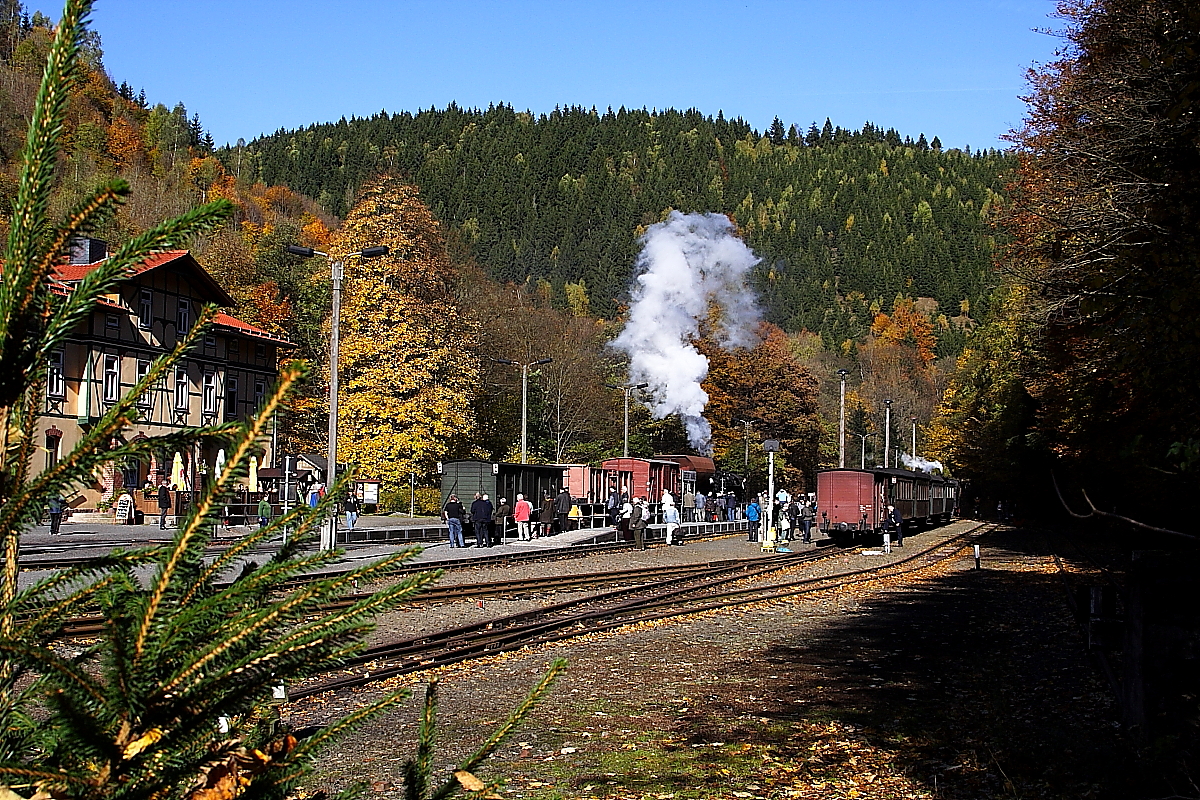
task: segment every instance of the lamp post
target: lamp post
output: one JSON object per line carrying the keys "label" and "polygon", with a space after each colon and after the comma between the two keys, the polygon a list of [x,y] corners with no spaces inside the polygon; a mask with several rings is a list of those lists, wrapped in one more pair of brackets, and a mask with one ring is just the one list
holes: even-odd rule
{"label": "lamp post", "polygon": [[623,458],[629,458],[629,402],[630,394],[633,390],[646,388],[649,383],[642,383],[638,384],[626,384],[622,385],[604,384],[608,388],[624,391],[624,437]]}
{"label": "lamp post", "polygon": [[509,359],[493,358],[496,363],[522,367],[522,416],[521,439],[521,464],[527,463],[527,397],[528,371],[531,366],[537,366],[551,363],[553,359],[549,358],[542,359],[527,363],[517,362]]}
{"label": "lamp post", "polygon": [[845,403],[846,381],[848,374],[848,370],[844,369],[839,369],[838,374],[840,378],[840,395],[839,418],[838,445],[839,443],[839,468],[845,468]]}
{"label": "lamp post", "polygon": [[[326,480],[331,486],[337,476],[338,383],[338,371],[341,285],[343,277],[343,259],[350,256],[357,256],[361,259],[382,257],[389,253],[388,246],[373,246],[335,258],[326,253],[297,245],[286,245],[285,252],[305,258],[321,256],[330,260],[332,283],[332,305],[330,347],[330,374],[329,391],[330,395],[328,429],[327,471]],[[333,513],[326,526],[322,528],[320,549],[334,549],[335,545],[338,515]]]}
{"label": "lamp post", "polygon": [[749,436],[750,428],[754,422],[753,420],[735,419],[733,422],[744,425],[744,443],[745,447],[744,462],[744,470],[748,471]]}
{"label": "lamp post", "polygon": [[860,458],[860,469],[865,471],[865,444],[866,438],[873,436],[873,433],[867,433],[865,434],[854,434],[860,437],[861,441]]}
{"label": "lamp post", "polygon": [[767,515],[767,525],[764,531],[764,543],[771,534],[773,523],[773,516],[775,500],[774,463],[775,453],[780,450],[781,442],[776,439],[769,439],[764,441],[763,446],[768,455],[768,496],[766,505]]}
{"label": "lamp post", "polygon": [[890,438],[890,427],[891,405],[893,401],[890,399],[885,399],[885,438],[884,461],[884,469],[888,468],[889,464]]}
{"label": "lamp post", "polygon": [[915,460],[917,457],[916,447],[917,431],[917,418],[914,416],[911,417],[912,427],[911,457]]}

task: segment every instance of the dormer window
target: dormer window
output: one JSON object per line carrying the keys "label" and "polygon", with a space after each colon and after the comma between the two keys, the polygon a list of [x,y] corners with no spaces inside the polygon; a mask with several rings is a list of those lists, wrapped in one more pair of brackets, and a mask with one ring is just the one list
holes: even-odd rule
{"label": "dormer window", "polygon": [[153,292],[149,289],[142,288],[140,292],[138,312],[138,319],[139,329],[148,330],[152,327],[153,317]]}
{"label": "dormer window", "polygon": [[191,320],[191,305],[190,300],[183,298],[179,298],[177,308],[177,318],[176,322],[178,334],[181,335],[185,334],[190,330]]}

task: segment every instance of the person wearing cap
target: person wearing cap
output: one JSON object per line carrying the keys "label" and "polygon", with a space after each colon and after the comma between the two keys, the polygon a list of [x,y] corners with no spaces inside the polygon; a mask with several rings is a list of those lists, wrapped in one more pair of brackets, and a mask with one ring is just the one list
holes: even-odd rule
{"label": "person wearing cap", "polygon": [[645,497],[637,497],[634,503],[630,519],[630,527],[633,532],[635,545],[636,549],[643,550],[647,550],[645,535],[648,522],[648,510]]}
{"label": "person wearing cap", "polygon": [[568,530],[567,523],[570,512],[573,502],[568,487],[563,486],[554,501],[554,511],[557,522],[558,532],[564,532]]}

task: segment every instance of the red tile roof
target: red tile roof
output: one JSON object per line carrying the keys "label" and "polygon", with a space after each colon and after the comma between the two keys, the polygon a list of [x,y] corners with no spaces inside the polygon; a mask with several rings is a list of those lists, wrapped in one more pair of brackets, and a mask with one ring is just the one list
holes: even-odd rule
{"label": "red tile roof", "polygon": [[[184,250],[173,250],[159,253],[148,257],[134,269],[132,275],[139,275],[188,255],[190,251]],[[99,262],[88,264],[66,264],[56,267],[57,276],[59,280],[70,282],[81,280],[89,272],[95,268]]]}
{"label": "red tile roof", "polygon": [[276,335],[245,322],[224,312],[218,312],[214,319],[214,323],[217,327],[230,329],[252,338],[260,338],[285,347],[294,347],[295,345],[283,337]]}

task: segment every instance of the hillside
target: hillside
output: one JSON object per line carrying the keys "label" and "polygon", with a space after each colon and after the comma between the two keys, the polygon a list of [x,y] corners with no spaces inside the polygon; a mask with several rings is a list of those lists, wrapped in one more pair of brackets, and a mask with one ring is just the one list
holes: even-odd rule
{"label": "hillside", "polygon": [[789,330],[819,330],[829,346],[865,336],[875,311],[891,308],[897,295],[935,299],[940,353],[955,353],[962,346],[965,309],[982,310],[990,293],[992,248],[987,214],[1002,190],[1013,160],[1002,152],[943,150],[936,138],[911,140],[868,124],[860,131],[814,125],[806,134],[778,123],[761,136],[742,120],[675,111],[561,109],[539,117],[502,105],[474,111],[451,105],[444,109],[353,119],[277,133],[216,153],[228,169],[314,197],[331,213],[342,216],[364,178],[381,171],[398,171],[418,184],[425,200],[462,246],[496,279],[521,281],[528,276],[549,280],[561,295],[564,283],[585,283],[594,312],[611,317],[623,299],[641,230],[671,209],[723,212],[733,217],[763,261],[756,278],[771,319]]}

